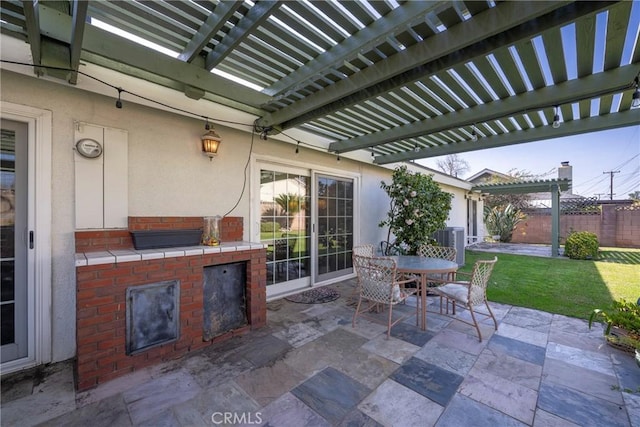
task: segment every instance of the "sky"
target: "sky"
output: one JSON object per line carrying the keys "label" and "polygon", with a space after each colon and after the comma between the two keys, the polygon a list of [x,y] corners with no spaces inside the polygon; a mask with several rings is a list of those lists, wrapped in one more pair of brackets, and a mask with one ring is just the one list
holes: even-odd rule
{"label": "sky", "polygon": [[[530,172],[537,175],[551,171],[544,179],[557,179],[557,169],[563,161],[568,161],[572,168],[573,176],[572,185],[573,193],[587,197],[610,198],[610,171],[621,171],[613,175],[613,199],[627,199],[629,193],[640,190],[640,125],[547,140],[457,154],[469,164],[470,170],[459,178],[467,178],[486,168],[506,174],[513,169]],[[421,160],[417,162],[438,171],[437,161],[445,157],[435,157]]]}

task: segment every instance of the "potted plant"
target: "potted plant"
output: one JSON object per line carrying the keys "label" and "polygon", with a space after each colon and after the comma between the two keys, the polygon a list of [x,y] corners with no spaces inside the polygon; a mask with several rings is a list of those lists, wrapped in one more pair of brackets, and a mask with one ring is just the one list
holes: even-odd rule
{"label": "potted plant", "polygon": [[594,309],[589,318],[589,328],[591,328],[593,321],[597,318],[601,318],[606,325],[604,333],[608,344],[616,348],[629,352],[636,353],[636,360],[640,365],[640,305],[636,303],[620,299],[612,303],[610,308],[606,309]]}

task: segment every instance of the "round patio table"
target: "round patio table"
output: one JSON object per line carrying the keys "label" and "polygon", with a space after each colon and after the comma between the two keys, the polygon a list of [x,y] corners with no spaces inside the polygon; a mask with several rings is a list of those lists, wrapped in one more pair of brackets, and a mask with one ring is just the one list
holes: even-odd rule
{"label": "round patio table", "polygon": [[422,309],[421,318],[421,326],[422,330],[426,330],[426,305],[427,283],[427,276],[430,274],[449,274],[457,271],[459,265],[455,262],[438,258],[430,258],[418,256],[404,255],[388,257],[395,260],[398,272],[410,274],[419,274],[421,278],[420,288],[421,290],[421,303]]}

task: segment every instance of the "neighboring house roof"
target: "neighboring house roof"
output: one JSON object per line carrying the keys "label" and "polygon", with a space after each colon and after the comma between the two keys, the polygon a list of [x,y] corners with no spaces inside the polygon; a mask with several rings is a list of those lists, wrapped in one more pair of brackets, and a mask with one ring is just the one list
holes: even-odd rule
{"label": "neighboring house roof", "polygon": [[468,190],[472,187],[473,183],[471,183],[467,180],[450,175],[438,170],[433,169],[423,165],[413,162],[409,163],[412,168],[418,169],[419,172],[433,175],[434,181],[438,183],[447,185]]}
{"label": "neighboring house roof", "polygon": [[481,171],[477,173],[466,179],[466,180],[475,184],[480,184],[478,183],[486,182],[491,179],[496,177],[507,180],[511,180],[515,177],[486,168]]}
{"label": "neighboring house roof", "polygon": [[[531,192],[527,192],[532,200],[548,200],[550,195],[550,190],[547,184],[552,183],[556,181],[561,184],[561,188],[560,199],[566,199],[585,198],[582,196],[572,193],[570,185],[572,180],[563,178],[543,180],[534,180],[526,181],[517,179],[512,176],[486,168],[466,180],[476,185],[474,188],[480,187],[492,189],[501,189],[506,184],[514,184],[512,188],[528,188],[533,185],[540,184],[547,189]],[[494,182],[491,179],[498,178],[508,181],[506,182],[502,181]],[[565,183],[570,186],[565,189]]]}

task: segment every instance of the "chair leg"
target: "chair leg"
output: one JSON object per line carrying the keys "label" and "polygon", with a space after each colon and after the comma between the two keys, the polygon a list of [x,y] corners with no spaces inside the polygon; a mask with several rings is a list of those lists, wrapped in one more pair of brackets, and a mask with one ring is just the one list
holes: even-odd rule
{"label": "chair leg", "polygon": [[354,314],[352,322],[352,327],[355,328],[357,315],[358,316],[362,301],[362,297],[360,296],[359,296],[356,308]]}
{"label": "chair leg", "polygon": [[391,338],[390,337],[390,333],[392,322],[392,304],[389,304],[389,311],[388,322],[387,335],[387,339]]}
{"label": "chair leg", "polygon": [[498,328],[497,321],[488,303],[489,302],[485,300],[485,304],[492,319],[494,323],[495,329],[497,332]]}
{"label": "chair leg", "polygon": [[473,308],[469,305],[467,305],[468,310],[469,309],[473,322],[478,334],[479,340],[481,342],[482,342],[482,338],[480,329],[477,321],[474,314]]}

